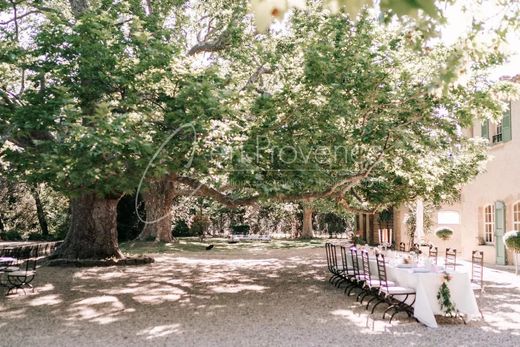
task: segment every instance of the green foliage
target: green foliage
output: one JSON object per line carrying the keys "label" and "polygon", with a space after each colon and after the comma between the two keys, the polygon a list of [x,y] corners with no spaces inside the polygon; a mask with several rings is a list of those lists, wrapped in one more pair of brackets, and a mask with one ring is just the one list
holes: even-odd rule
{"label": "green foliage", "polygon": [[52,238],[46,237],[44,236],[40,233],[29,233],[27,239],[29,241],[43,241],[52,240]]}
{"label": "green foliage", "polygon": [[419,54],[407,44],[401,32],[382,28],[365,14],[354,23],[343,16],[310,15],[297,12],[292,17],[291,32],[278,38],[271,60],[276,62],[276,68],[271,79],[261,85],[265,91],[256,98],[252,107],[254,118],[246,130],[249,135],[242,148],[247,155],[236,161],[231,177],[234,183],[253,188],[266,199],[305,196],[317,199],[326,197],[334,202],[344,202],[339,206],[365,210],[381,209],[415,199],[418,195],[435,204],[455,200],[459,194],[459,188],[478,173],[486,157],[484,143],[463,137],[458,129],[469,124],[467,114],[477,103],[486,110],[481,114],[494,114],[497,102],[482,104],[478,95],[489,95],[489,90],[474,91],[472,86],[450,88],[448,94],[438,93],[436,75],[451,58],[449,48],[439,45]]}
{"label": "green foliage", "polygon": [[437,295],[437,299],[440,305],[442,311],[447,315],[452,316],[458,312],[455,306],[451,300],[451,293],[447,283],[451,280],[451,276],[446,273],[443,276],[443,282],[438,291]]}
{"label": "green foliage", "polygon": [[184,220],[179,220],[175,225],[172,232],[174,237],[182,237],[193,236],[197,236],[197,235],[191,232],[191,230],[188,225]]}
{"label": "green foliage", "polygon": [[42,205],[48,228],[50,239],[63,239],[62,231],[68,229],[68,200],[62,195],[46,185],[30,186],[5,176],[0,175],[0,212],[0,231],[13,232],[21,234],[22,239],[33,238],[42,233],[38,220],[34,195],[36,189]]}
{"label": "green foliage", "polygon": [[450,239],[452,237],[453,233],[454,232],[450,229],[444,228],[436,231],[436,236],[445,241]]}
{"label": "green foliage", "polygon": [[[353,16],[331,15],[315,4],[312,11],[294,11],[286,29],[268,36],[257,34],[246,15],[246,2],[153,0],[153,14],[146,12],[141,1],[91,1],[89,9],[75,19],[55,1],[42,13],[37,2],[23,3],[24,11],[36,10],[37,20],[31,14],[19,19],[22,41],[11,25],[0,27],[0,136],[10,141],[0,149],[0,157],[9,163],[8,175],[30,185],[44,183],[51,229],[62,234],[67,228],[67,198],[90,192],[112,197],[134,192],[144,170],[148,170],[145,182],[171,173],[195,177],[218,188],[231,183],[230,196],[256,195],[264,206],[232,210],[211,203],[203,207],[211,222],[194,221],[197,233],[209,226],[211,230],[223,231],[235,224],[249,224],[253,233],[261,230],[286,232],[298,228],[300,207],[284,203],[312,194],[312,205],[329,212],[381,209],[420,197],[435,204],[456,199],[460,186],[477,174],[486,157],[483,143],[464,138],[458,131],[479,117],[494,118],[502,114],[497,95],[507,95],[509,85],[488,86],[479,72],[505,59],[499,50],[473,49],[474,36],[469,38],[467,46],[446,47],[426,40],[416,29],[422,21],[385,26],[360,10],[368,1],[341,1]],[[394,14],[415,16],[419,9],[436,18],[437,9],[433,1],[387,1],[381,1],[385,20]],[[0,209],[2,220],[13,221],[20,210],[28,211],[17,197],[18,203]],[[130,238],[140,229],[130,215],[119,231],[121,239]],[[476,77],[463,84],[458,79],[466,61]],[[201,204],[192,200],[178,218],[188,220],[196,213],[189,208]],[[215,44],[210,55],[198,55],[192,51],[206,43]],[[20,230],[35,231],[36,225],[32,211]],[[0,17],[10,17],[12,6],[0,7]],[[171,134],[186,124],[191,125],[171,139]]]}
{"label": "green foliage", "polygon": [[190,230],[191,233],[202,237],[206,232],[209,226],[209,221],[208,217],[200,213],[197,213],[192,219]]}
{"label": "green foliage", "polygon": [[234,235],[248,235],[250,230],[250,226],[246,224],[241,224],[237,225],[234,225],[231,227],[233,236]]}
{"label": "green foliage", "polygon": [[518,231],[510,231],[506,233],[505,233],[503,237],[504,244],[505,244],[507,248],[513,251],[513,252],[520,253],[520,232]]}
{"label": "green foliage", "polygon": [[[208,163],[203,159],[204,143],[212,120],[218,120],[226,114],[224,81],[213,67],[196,68],[185,55],[183,41],[174,39],[183,35],[165,23],[171,11],[147,16],[137,3],[118,2],[108,6],[96,3],[73,24],[57,16],[49,16],[35,29],[27,33],[31,46],[21,51],[18,41],[11,42],[11,53],[0,56],[0,65],[6,64],[15,70],[23,68],[28,76],[25,91],[19,98],[19,102],[9,102],[0,107],[0,116],[11,139],[19,146],[3,148],[1,153],[11,164],[10,169],[31,182],[47,182],[55,189],[69,196],[90,192],[111,196],[134,191],[144,171],[148,166],[147,179],[160,176],[172,171],[181,173],[189,168],[206,171]],[[197,134],[182,132],[169,141],[153,163],[148,167],[150,159],[159,146],[179,127],[190,123]],[[183,2],[154,1],[154,8],[176,6],[181,21]],[[197,148],[198,160],[191,160],[193,148]],[[18,59],[12,59],[12,54],[18,54]]]}
{"label": "green foliage", "polygon": [[348,224],[344,218],[334,213],[324,213],[318,215],[318,219],[320,226],[322,226],[326,229],[328,234],[332,237],[332,235],[344,233],[346,229]]}
{"label": "green foliage", "polygon": [[9,241],[21,241],[22,239],[22,235],[19,231],[13,230],[9,231],[0,233],[0,240]]}

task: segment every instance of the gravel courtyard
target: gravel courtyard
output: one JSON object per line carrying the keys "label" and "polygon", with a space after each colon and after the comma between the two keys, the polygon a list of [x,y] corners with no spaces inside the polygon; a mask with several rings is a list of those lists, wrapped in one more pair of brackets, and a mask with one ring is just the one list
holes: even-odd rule
{"label": "gravel courtyard", "polygon": [[201,252],[155,255],[156,264],[136,267],[82,268],[55,268],[43,267],[38,270],[35,293],[0,298],[0,346],[272,346],[516,346],[520,346],[520,279],[509,272],[487,269],[485,275],[487,290],[481,307],[485,317],[484,321],[475,321],[465,324],[444,323],[437,329],[430,329],[403,316],[391,324],[381,319],[381,310],[371,317],[355,300],[329,284],[323,248],[305,249],[239,250],[224,253]]}

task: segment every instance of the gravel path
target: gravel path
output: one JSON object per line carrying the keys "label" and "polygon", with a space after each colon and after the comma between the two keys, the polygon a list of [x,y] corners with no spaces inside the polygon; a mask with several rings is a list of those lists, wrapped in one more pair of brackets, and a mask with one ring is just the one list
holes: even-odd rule
{"label": "gravel path", "polygon": [[430,329],[404,317],[389,324],[381,319],[381,311],[371,318],[360,305],[327,282],[327,272],[322,249],[283,249],[253,252],[242,251],[227,254],[207,252],[156,256],[156,263],[140,267],[79,268],[40,268],[36,282],[36,292],[0,299],[0,346],[262,346],[520,346],[520,281],[513,274],[496,270],[487,270],[487,292],[482,307],[485,317],[485,321],[475,321],[468,324],[443,324],[437,329]]}

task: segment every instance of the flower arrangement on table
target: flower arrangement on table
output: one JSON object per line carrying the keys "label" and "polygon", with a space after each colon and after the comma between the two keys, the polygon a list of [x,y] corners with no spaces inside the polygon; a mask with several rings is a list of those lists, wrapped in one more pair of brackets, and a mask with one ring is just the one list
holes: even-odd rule
{"label": "flower arrangement on table", "polygon": [[453,317],[455,312],[455,317],[458,313],[458,311],[453,303],[451,299],[451,294],[448,286],[448,282],[452,279],[451,275],[446,272],[444,272],[442,276],[442,283],[437,294],[437,298],[439,302],[441,309],[445,314]]}

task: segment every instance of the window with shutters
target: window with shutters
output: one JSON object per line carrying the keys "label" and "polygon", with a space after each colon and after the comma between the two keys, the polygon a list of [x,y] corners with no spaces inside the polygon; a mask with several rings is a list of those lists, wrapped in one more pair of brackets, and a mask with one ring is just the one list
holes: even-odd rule
{"label": "window with shutters", "polygon": [[495,213],[494,206],[492,205],[487,205],[484,209],[484,239],[486,243],[493,243],[494,241],[495,223]]}
{"label": "window with shutters", "polygon": [[496,122],[487,120],[483,121],[481,125],[481,137],[488,139],[492,144],[496,144],[504,142],[510,141],[512,137],[511,128],[511,105],[510,103],[506,111],[505,111],[501,120]]}
{"label": "window with shutters", "polygon": [[495,130],[494,128],[495,132],[494,135],[492,137],[492,143],[497,143],[502,142],[503,138],[502,133],[502,121],[501,121],[497,123],[496,122]]}
{"label": "window with shutters", "polygon": [[513,229],[517,231],[520,231],[520,202],[518,202],[513,205]]}

